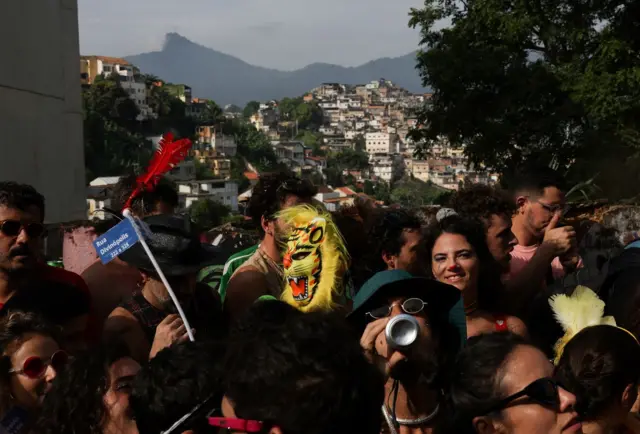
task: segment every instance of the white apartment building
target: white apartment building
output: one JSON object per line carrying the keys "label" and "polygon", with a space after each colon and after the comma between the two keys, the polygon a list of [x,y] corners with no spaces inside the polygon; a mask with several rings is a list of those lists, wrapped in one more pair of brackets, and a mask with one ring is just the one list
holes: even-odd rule
{"label": "white apartment building", "polygon": [[374,163],[372,163],[371,168],[372,171],[375,176],[376,177],[387,182],[391,182],[393,177],[394,169],[394,165],[391,159],[386,160],[379,160]]}
{"label": "white apartment building", "polygon": [[183,208],[189,208],[195,201],[207,199],[221,203],[229,207],[233,212],[238,212],[238,185],[236,181],[220,180],[195,180],[178,182],[177,181],[180,206]]}
{"label": "white apartment building", "polygon": [[[237,153],[237,144],[232,136],[219,135],[214,133],[211,138],[211,142],[210,142],[212,149],[218,153],[222,154],[229,157],[234,157]],[[268,132],[268,126],[266,126],[267,130]]]}
{"label": "white apartment building", "polygon": [[366,147],[366,151],[370,154],[391,154],[397,152],[397,136],[394,134],[376,132],[365,133]]}
{"label": "white apartment building", "polygon": [[174,167],[167,173],[167,177],[175,181],[189,181],[195,179],[196,175],[196,170],[195,163],[192,159],[188,161],[183,161],[178,164]]}
{"label": "white apartment building", "polygon": [[344,136],[345,139],[348,140],[353,140],[359,133],[353,130],[347,130],[349,131],[345,131]]}
{"label": "white apartment building", "polygon": [[140,121],[152,118],[156,116],[150,106],[148,105],[147,90],[145,83],[136,82],[133,76],[123,76],[120,82],[123,89],[129,94],[131,99],[135,102],[136,106],[140,112],[138,116],[137,120]]}

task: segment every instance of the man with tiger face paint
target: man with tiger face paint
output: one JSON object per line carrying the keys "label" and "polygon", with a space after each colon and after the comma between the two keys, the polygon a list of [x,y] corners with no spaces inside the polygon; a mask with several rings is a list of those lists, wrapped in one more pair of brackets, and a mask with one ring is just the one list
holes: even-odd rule
{"label": "man with tiger face paint", "polygon": [[343,278],[349,264],[349,257],[342,236],[329,214],[306,204],[282,210],[277,217],[282,224],[283,246],[284,288],[281,296],[282,300],[303,311],[332,309],[343,303],[345,292]]}

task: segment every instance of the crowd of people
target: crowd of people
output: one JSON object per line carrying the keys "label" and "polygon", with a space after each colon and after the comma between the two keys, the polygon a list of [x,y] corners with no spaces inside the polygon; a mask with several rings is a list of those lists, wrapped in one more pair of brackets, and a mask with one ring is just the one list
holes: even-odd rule
{"label": "crowd of people", "polygon": [[[345,265],[335,265],[337,298],[319,308],[303,308],[283,297],[284,288],[291,285],[298,301],[313,297],[325,257],[312,251],[332,225],[317,224],[286,250],[284,210],[320,208],[313,184],[286,173],[264,174],[253,187],[247,213],[262,236],[259,244],[224,258],[216,247],[202,242],[201,232],[188,217],[176,212],[179,197],[169,182],[136,196],[129,209],[151,229],[144,237],[188,319],[188,330],[166,286],[139,242],[106,265],[98,260],[80,275],[47,265],[41,249],[46,235],[44,198],[32,186],[0,181],[0,433],[64,434],[255,433],[286,434],[540,433],[639,434],[640,305],[640,222],[633,222],[621,236],[621,255],[613,260],[602,288],[592,288],[601,303],[582,309],[573,293],[554,294],[554,281],[583,267],[575,230],[564,222],[566,207],[563,179],[550,169],[523,170],[499,187],[476,185],[461,189],[435,214],[378,205],[366,198],[357,198],[354,205],[329,214],[344,248]],[[135,177],[124,177],[113,192],[112,207],[119,211],[136,186]],[[310,279],[291,274],[293,262],[310,261]],[[223,275],[213,279],[202,270],[225,263]],[[582,311],[595,309],[600,320],[583,324]],[[123,216],[111,211],[115,223]]]}

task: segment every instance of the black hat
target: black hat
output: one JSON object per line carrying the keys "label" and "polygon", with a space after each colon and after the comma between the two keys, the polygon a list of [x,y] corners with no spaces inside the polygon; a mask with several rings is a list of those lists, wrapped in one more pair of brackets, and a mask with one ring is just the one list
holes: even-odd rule
{"label": "black hat", "polygon": [[[151,233],[144,238],[165,276],[180,276],[198,272],[201,268],[215,264],[221,259],[217,248],[210,245],[201,243],[195,226],[187,216],[171,215],[153,215],[142,220],[149,226]],[[145,271],[155,273],[155,269],[140,243],[138,243],[118,256],[121,260],[135,267]]]}

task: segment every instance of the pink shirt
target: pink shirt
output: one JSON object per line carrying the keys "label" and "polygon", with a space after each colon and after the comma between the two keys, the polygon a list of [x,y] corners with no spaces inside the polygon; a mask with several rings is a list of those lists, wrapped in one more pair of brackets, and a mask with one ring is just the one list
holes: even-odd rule
{"label": "pink shirt", "polygon": [[[516,245],[511,254],[509,277],[512,277],[518,274],[530,261],[539,247],[538,245],[530,246],[526,246]],[[555,257],[551,264],[552,272],[554,279],[559,279],[564,277],[565,273],[564,269],[558,257]],[[584,265],[581,258],[577,267],[580,268]]]}

